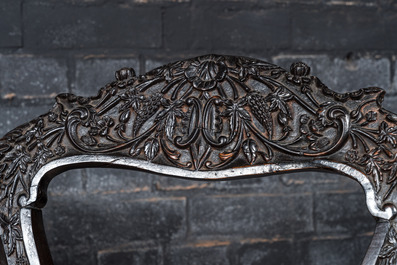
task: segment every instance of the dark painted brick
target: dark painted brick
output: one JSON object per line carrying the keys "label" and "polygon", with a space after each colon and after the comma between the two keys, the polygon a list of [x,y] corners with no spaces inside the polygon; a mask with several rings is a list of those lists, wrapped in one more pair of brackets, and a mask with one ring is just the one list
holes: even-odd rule
{"label": "dark painted brick", "polygon": [[124,67],[131,67],[135,69],[136,74],[139,74],[139,65],[138,60],[133,58],[127,59],[114,59],[108,58],[104,59],[93,58],[89,59],[77,59],[76,64],[76,79],[75,83],[72,88],[73,93],[84,96],[93,96],[97,94],[101,87],[105,86],[106,84],[115,80],[115,72],[120,69]]}
{"label": "dark painted brick", "polygon": [[275,0],[277,1],[271,0],[258,0],[258,4],[261,6],[265,7],[273,5],[273,6],[281,4],[287,5],[296,4],[310,4],[312,5],[317,4],[321,4],[323,0],[293,0],[295,1],[287,0]]}
{"label": "dark painted brick", "polygon": [[383,10],[388,10],[388,12],[383,12],[382,15],[382,20],[386,31],[386,35],[385,35],[383,40],[387,43],[389,44],[389,49],[395,50],[397,46],[397,35],[395,34],[395,30],[397,26],[397,11],[396,13],[397,4],[394,0],[393,2],[394,8],[386,8]]}
{"label": "dark painted brick", "polygon": [[273,58],[274,62],[288,70],[292,62],[302,61],[308,64],[311,68],[311,74],[319,77],[322,82],[334,91],[343,92],[354,91],[364,87],[377,86],[389,91],[391,86],[391,80],[390,71],[391,65],[389,59],[385,58],[374,58],[364,57],[356,59],[346,59],[336,58],[332,59],[325,55],[306,55],[296,56],[282,55]]}
{"label": "dark painted brick", "polygon": [[206,190],[211,189],[214,193],[235,194],[258,192],[269,194],[287,194],[301,192],[310,192],[314,190],[327,191],[333,191],[348,190],[352,192],[361,192],[362,188],[357,182],[345,176],[322,172],[312,172],[304,172],[286,173],[278,175],[262,176],[251,176],[244,179],[236,179],[221,181],[195,181],[193,180],[159,176],[154,179],[154,183],[157,190],[164,191],[177,191]]}
{"label": "dark painted brick", "polygon": [[161,66],[165,65],[165,64],[169,63],[169,61],[165,59],[159,60],[154,60],[150,59],[145,61],[145,72],[149,72],[149,71]]}
{"label": "dark painted brick", "polygon": [[[162,57],[158,58],[152,57],[149,56],[145,61],[145,72],[147,72],[158,67],[180,60],[185,60],[190,58],[197,57],[198,54],[188,55],[178,54],[180,55],[174,55],[170,54],[172,55],[167,55],[167,57]],[[256,58],[263,61],[269,61],[262,56],[264,55],[255,55],[247,54],[243,56],[254,58]],[[223,53],[218,53],[221,54]]]}
{"label": "dark painted brick", "polygon": [[196,190],[207,189],[213,187],[215,184],[215,182],[205,181],[200,181],[189,179],[185,179],[177,178],[173,177],[163,176],[160,175],[155,178],[154,183],[157,190],[164,191],[187,191]]}
{"label": "dark painted brick", "polygon": [[262,264],[271,265],[284,265],[297,264],[298,260],[295,251],[291,242],[285,241],[280,241],[276,242],[254,243],[241,245],[238,249],[234,250],[232,255],[235,255],[236,263],[234,264],[241,265],[258,265]]}
{"label": "dark painted brick", "polygon": [[238,2],[247,3],[255,3],[264,2],[268,2],[268,0],[194,0],[192,1],[198,3],[196,4],[205,3],[217,2],[226,3],[240,3]]}
{"label": "dark painted brick", "polygon": [[190,58],[191,56],[185,57],[187,56],[169,56],[171,57],[159,58],[152,58],[150,57],[145,60],[145,72],[148,72],[158,67],[160,67],[167,64],[175,62],[179,60],[182,60]]}
{"label": "dark painted brick", "polygon": [[397,94],[397,61],[395,61],[394,64],[394,73],[393,78],[392,89],[392,93]]}
{"label": "dark painted brick", "polygon": [[172,247],[169,251],[165,253],[164,265],[182,265],[186,264],[193,265],[228,265],[230,264],[227,258],[227,251],[226,247],[222,246],[214,247],[202,247],[193,245],[184,247],[183,246],[177,247]]}
{"label": "dark painted brick", "polygon": [[189,2],[192,0],[131,0],[132,3],[139,4],[161,4],[176,3],[180,3]]}
{"label": "dark painted brick", "polygon": [[124,196],[117,195],[97,196],[89,195],[91,196],[76,195],[75,197],[69,196],[66,198],[55,196],[49,198],[47,207],[43,211],[48,236],[49,244],[55,246],[69,246],[80,245],[89,246],[91,250],[109,248],[115,245],[122,245],[132,241],[154,239],[166,241],[184,236],[186,231],[185,220],[185,198],[156,198],[140,199],[134,200],[130,194],[124,194]]}
{"label": "dark painted brick", "polygon": [[339,174],[330,173],[322,172],[311,172],[307,174],[313,175],[312,184],[312,191],[332,191],[334,192],[347,191],[359,193],[363,192],[362,186],[356,181],[346,176]]}
{"label": "dark painted brick", "polygon": [[19,0],[10,1],[6,0],[0,3],[0,47],[19,47],[22,45],[21,22],[21,4]]}
{"label": "dark painted brick", "polygon": [[[260,185],[255,185],[261,187],[260,190],[269,193],[283,193],[287,194],[299,192],[326,191],[349,191],[358,193],[362,192],[362,188],[359,183],[352,179],[343,175],[319,171],[309,171],[305,172],[284,173],[278,176],[271,176],[265,178],[271,180]],[[276,183],[278,181],[270,179],[279,177],[279,182],[282,186]],[[233,185],[233,180],[229,183]]]}
{"label": "dark painted brick", "polygon": [[340,174],[335,174],[326,172],[316,171],[308,171],[310,172],[287,173],[283,174],[279,176],[281,183],[286,187],[282,190],[277,190],[286,194],[297,192],[329,191],[341,191],[362,192],[362,188],[360,184],[352,179]]}
{"label": "dark painted brick", "polygon": [[211,183],[211,185],[215,190],[227,193],[240,193],[244,192],[246,193],[259,192],[269,194],[288,194],[301,192],[324,191],[349,191],[358,193],[362,192],[362,188],[359,183],[345,176],[341,175],[318,171],[311,171],[307,172],[303,172],[285,173],[278,175],[262,176],[252,177],[245,179],[237,179],[225,181],[219,181]]}
{"label": "dark painted brick", "polygon": [[382,104],[382,106],[386,109],[395,113],[397,113],[397,106],[396,101],[397,103],[397,98],[396,96],[392,96],[386,95]]}
{"label": "dark painted brick", "polygon": [[300,194],[298,195],[268,196],[262,195],[248,194],[244,196],[231,195],[219,196],[197,197],[192,198],[190,204],[190,218],[191,232],[193,236],[212,235],[251,235],[260,236],[289,235],[293,233],[309,232],[313,231],[312,208],[312,199],[311,195]]}
{"label": "dark painted brick", "polygon": [[310,10],[301,10],[298,12],[293,12],[292,27],[292,32],[291,36],[293,49],[306,50],[310,51],[317,50],[348,50],[371,49],[384,49],[393,48],[389,38],[386,25],[382,17],[382,13],[376,9],[345,7],[341,8],[325,9],[318,9],[310,8]]}
{"label": "dark painted brick", "polygon": [[63,92],[68,92],[67,71],[67,67],[65,61],[49,57],[39,57],[27,54],[23,55],[0,55],[0,96],[3,98],[12,97],[14,93],[18,97],[32,98],[37,97],[53,97],[57,94]]}
{"label": "dark painted brick", "polygon": [[38,106],[34,106],[22,104],[19,106],[11,106],[4,104],[0,103],[0,111],[2,115],[0,115],[0,135],[2,136],[16,127],[32,120],[40,115],[45,113],[49,111],[53,103],[46,105],[47,104],[42,104]]}
{"label": "dark painted brick", "polygon": [[66,247],[50,245],[50,249],[54,264],[59,265],[71,265],[69,264],[78,265],[97,265],[97,259],[95,253],[90,249],[86,246],[82,245],[71,245]]}
{"label": "dark painted brick", "polygon": [[314,198],[315,202],[314,212],[316,217],[315,218],[316,228],[318,233],[324,233],[341,232],[351,234],[370,232],[374,230],[375,226],[375,220],[369,212],[366,206],[364,192],[358,194],[354,193],[340,193],[336,192],[334,193],[322,193],[316,194]]}
{"label": "dark painted brick", "polygon": [[128,170],[109,168],[90,168],[86,169],[87,174],[86,187],[87,192],[92,193],[104,194],[125,193],[150,192],[153,178],[153,175],[147,172],[134,170]]}
{"label": "dark painted brick", "polygon": [[57,176],[51,181],[47,191],[50,197],[55,196],[79,196],[84,192],[83,187],[82,173],[83,169],[76,169],[68,171],[62,173]]}
{"label": "dark painted brick", "polygon": [[104,0],[60,0],[62,1],[56,0],[48,0],[44,1],[38,0],[33,0],[30,2],[34,1],[44,3],[42,2],[49,3],[68,4],[70,4],[74,6],[92,6],[92,5],[96,6],[105,4],[108,1]]}
{"label": "dark painted brick", "polygon": [[223,191],[229,193],[246,193],[259,192],[269,194],[285,194],[309,191],[311,190],[311,183],[313,179],[312,176],[301,174],[303,173],[291,173],[287,174],[264,176],[259,175],[257,176],[251,176],[245,179],[237,179],[218,182],[214,182],[213,186],[216,190]]}
{"label": "dark painted brick", "polygon": [[[365,255],[367,250],[369,247],[373,237],[373,234],[369,233],[368,235],[365,235],[354,237],[357,243],[357,256],[364,258]],[[357,264],[359,264],[358,262]]]}
{"label": "dark painted brick", "polygon": [[214,182],[213,185],[217,190],[223,191],[226,193],[234,192],[232,191],[235,190],[241,194],[242,190],[251,189],[249,188],[259,191],[271,193],[279,193],[285,188],[279,180],[279,176],[272,176],[262,177],[264,176],[252,177],[245,179],[239,179],[220,181]]}
{"label": "dark painted brick", "polygon": [[346,1],[348,0],[325,0],[325,3],[328,5],[341,6],[367,6],[371,7],[372,6],[376,6],[376,5],[378,1],[374,0],[356,0],[350,1],[352,0]]}
{"label": "dark painted brick", "polygon": [[293,264],[306,265],[326,265],[347,264],[352,265],[357,264],[361,264],[365,254],[359,247],[359,238],[336,238],[334,239],[319,239],[302,243],[300,247],[302,252],[302,258],[303,262]]}
{"label": "dark painted brick", "polygon": [[119,250],[101,251],[98,254],[98,265],[116,265],[114,264],[121,265],[158,265],[162,264],[160,259],[162,258],[161,253],[158,249],[148,248],[137,248],[139,249],[134,249],[118,251]]}
{"label": "dark painted brick", "polygon": [[119,6],[101,6],[79,7],[67,5],[47,5],[27,2],[24,6],[25,42],[26,47],[39,48],[103,48],[107,47],[116,48],[155,48],[161,46],[161,16],[160,7],[135,7],[131,8]]}
{"label": "dark painted brick", "polygon": [[190,10],[188,5],[177,5],[179,6],[171,7],[166,9],[164,15],[164,42],[166,48],[178,51],[187,49],[190,47],[191,37],[192,32],[190,28],[191,19],[191,15]]}
{"label": "dark painted brick", "polygon": [[192,13],[192,36],[193,40],[192,47],[198,49],[204,49],[208,51],[219,49],[223,50],[231,49],[240,51],[262,51],[265,49],[282,49],[289,46],[290,20],[288,11],[275,9],[265,10],[241,10],[238,8],[231,11],[229,8],[210,5],[212,7],[202,8],[196,12]]}
{"label": "dark painted brick", "polygon": [[192,0],[194,8],[201,9],[203,8],[203,4],[209,4],[216,5],[219,7],[223,7],[227,10],[244,9],[251,9],[255,7],[259,7],[260,4],[267,7],[275,5],[273,0]]}

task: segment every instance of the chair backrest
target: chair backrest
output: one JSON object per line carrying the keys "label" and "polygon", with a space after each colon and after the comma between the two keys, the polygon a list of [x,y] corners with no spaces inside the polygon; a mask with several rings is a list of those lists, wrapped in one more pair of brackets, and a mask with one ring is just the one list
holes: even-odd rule
{"label": "chair backrest", "polygon": [[315,76],[310,76],[310,67],[300,62],[292,64],[289,72],[273,64],[249,58],[212,55],[175,62],[155,69],[142,76],[137,76],[132,68],[124,68],[116,72],[116,80],[102,88],[97,96],[88,99],[70,94],[62,94],[56,97],[56,104],[49,112],[11,131],[0,140],[0,170],[1,174],[0,213],[1,239],[0,264],[52,264],[43,227],[41,209],[45,205],[47,186],[54,176],[67,169],[89,166],[131,167],[168,175],[194,179],[216,180],[300,170],[325,170],[338,172],[356,180],[364,189],[368,209],[378,222],[374,237],[363,264],[396,264],[397,239],[394,218],[396,214],[397,154],[397,115],[382,108],[383,90],[374,86],[343,94],[332,91]]}

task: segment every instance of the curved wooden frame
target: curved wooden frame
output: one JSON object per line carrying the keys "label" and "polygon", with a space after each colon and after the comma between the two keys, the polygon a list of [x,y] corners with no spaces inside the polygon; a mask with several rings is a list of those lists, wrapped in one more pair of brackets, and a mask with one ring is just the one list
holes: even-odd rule
{"label": "curved wooden frame", "polygon": [[310,169],[335,171],[355,179],[364,189],[368,209],[378,222],[374,238],[363,263],[367,265],[397,264],[397,236],[394,218],[396,214],[397,156],[397,116],[381,107],[384,90],[374,87],[365,88],[354,92],[342,94],[332,91],[315,76],[310,76],[310,68],[302,62],[292,64],[289,72],[273,64],[249,58],[213,55],[208,55],[173,63],[157,68],[142,76],[136,76],[132,68],[124,68],[116,72],[116,80],[102,88],[97,96],[89,98],[77,97],[71,94],[60,94],[50,112],[9,132],[0,141],[0,223],[1,231],[0,264],[52,264],[44,232],[40,210],[46,203],[46,189],[51,179],[63,170],[91,165],[127,166],[180,177],[202,179],[221,179],[279,172]]}

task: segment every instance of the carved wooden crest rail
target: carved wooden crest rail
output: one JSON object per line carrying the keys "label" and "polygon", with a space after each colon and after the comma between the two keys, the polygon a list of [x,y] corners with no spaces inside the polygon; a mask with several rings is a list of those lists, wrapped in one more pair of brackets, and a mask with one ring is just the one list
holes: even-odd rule
{"label": "carved wooden crest rail", "polygon": [[382,108],[383,90],[376,87],[363,88],[355,92],[342,94],[332,91],[315,76],[310,76],[310,67],[300,62],[292,64],[289,72],[273,64],[249,58],[212,55],[207,55],[159,67],[142,76],[137,76],[132,68],[124,68],[116,72],[116,80],[102,88],[97,96],[88,99],[70,94],[60,94],[50,112],[9,132],[0,141],[0,223],[1,231],[0,264],[25,265],[52,264],[42,225],[41,210],[46,200],[46,189],[51,178],[63,170],[92,164],[134,167],[169,175],[200,179],[220,179],[306,169],[331,170],[348,176],[358,181],[365,191],[368,209],[378,222],[374,237],[363,264],[368,265],[397,265],[397,237],[395,220],[397,200],[397,115]]}

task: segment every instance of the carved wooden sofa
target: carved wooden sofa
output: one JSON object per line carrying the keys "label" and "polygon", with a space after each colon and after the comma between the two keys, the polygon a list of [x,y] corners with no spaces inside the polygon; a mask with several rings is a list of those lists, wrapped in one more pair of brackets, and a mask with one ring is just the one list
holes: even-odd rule
{"label": "carved wooden sofa", "polygon": [[355,92],[342,94],[332,91],[315,76],[310,76],[310,68],[304,63],[293,63],[289,72],[270,63],[242,57],[208,55],[166,65],[141,76],[136,76],[132,68],[124,68],[116,72],[116,80],[102,88],[97,96],[88,98],[67,94],[59,95],[53,108],[46,114],[9,132],[0,141],[0,171],[1,175],[0,206],[0,225],[1,229],[0,264],[23,265],[52,264],[43,228],[41,209],[46,204],[46,189],[52,178],[64,170],[88,165],[138,168],[168,175],[197,179],[222,179],[279,172],[312,169],[338,172],[359,181],[364,190],[369,211],[378,220],[374,237],[363,263],[367,265],[397,264],[396,204],[397,200],[397,116],[381,107],[384,90],[374,87],[364,88]]}

